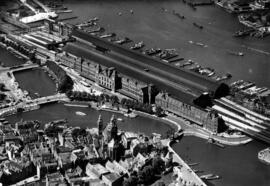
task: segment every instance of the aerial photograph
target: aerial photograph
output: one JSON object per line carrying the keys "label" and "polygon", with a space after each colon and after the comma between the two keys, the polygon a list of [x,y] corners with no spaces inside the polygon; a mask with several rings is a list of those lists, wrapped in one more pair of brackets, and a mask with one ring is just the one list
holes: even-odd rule
{"label": "aerial photograph", "polygon": [[270,186],[270,0],[0,0],[0,186],[194,186]]}

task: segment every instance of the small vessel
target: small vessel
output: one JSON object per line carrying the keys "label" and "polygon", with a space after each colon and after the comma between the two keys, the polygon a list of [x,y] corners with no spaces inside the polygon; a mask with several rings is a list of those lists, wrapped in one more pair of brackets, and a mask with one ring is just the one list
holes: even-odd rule
{"label": "small vessel", "polygon": [[124,121],[123,118],[117,118],[117,121],[123,122]]}
{"label": "small vessel", "polygon": [[106,30],[102,27],[98,27],[97,29],[86,31],[89,33],[93,33],[100,32],[100,33],[105,31]]}
{"label": "small vessel", "polygon": [[244,53],[242,52],[238,52],[230,51],[231,50],[227,51],[228,53],[233,55],[240,56],[244,56]]}
{"label": "small vessel", "polygon": [[177,57],[178,55],[175,51],[177,50],[174,49],[166,49],[160,53],[159,56],[161,59],[166,60],[167,60]]}
{"label": "small vessel", "polygon": [[212,174],[206,174],[208,175],[203,175],[199,177],[202,179],[208,180],[219,179],[220,177],[220,176]]}
{"label": "small vessel", "polygon": [[135,12],[131,9],[130,12],[132,14]]}
{"label": "small vessel", "polygon": [[185,16],[182,15],[176,12],[174,11],[176,10],[173,10],[173,14],[179,18],[181,19],[185,19]]}
{"label": "small vessel", "polygon": [[144,41],[139,41],[141,42],[136,43],[134,46],[130,47],[130,49],[135,50],[137,50],[142,48],[146,45],[142,42]]}
{"label": "small vessel", "polygon": [[126,37],[125,38],[114,41],[116,43],[121,45],[127,43],[132,42],[132,40]]}
{"label": "small vessel", "polygon": [[193,21],[193,25],[198,28],[201,29],[203,29],[203,26],[198,24],[194,22]]}
{"label": "small vessel", "polygon": [[211,143],[218,146],[219,147],[224,148],[226,147],[222,144],[218,142],[212,138],[209,138],[208,141],[208,143]]}
{"label": "small vessel", "polygon": [[151,55],[149,56],[155,55],[161,52],[162,50],[159,48],[150,48],[152,49],[148,49],[143,52],[144,54]]}
{"label": "small vessel", "polygon": [[262,150],[258,152],[258,159],[262,162],[268,165],[270,165],[270,147],[267,148]]}
{"label": "small vessel", "polygon": [[88,22],[96,22],[100,19],[97,17],[96,17],[89,19]]}
{"label": "small vessel", "polygon": [[111,37],[115,37],[117,35],[114,33],[108,33],[110,34],[105,34],[100,36],[100,38],[106,38]]}
{"label": "small vessel", "polygon": [[80,111],[76,111],[76,113],[75,111],[76,115],[83,116],[87,115],[86,114]]}
{"label": "small vessel", "polygon": [[188,61],[181,65],[179,66],[182,67],[189,66],[194,64],[194,61],[193,61],[189,59]]}

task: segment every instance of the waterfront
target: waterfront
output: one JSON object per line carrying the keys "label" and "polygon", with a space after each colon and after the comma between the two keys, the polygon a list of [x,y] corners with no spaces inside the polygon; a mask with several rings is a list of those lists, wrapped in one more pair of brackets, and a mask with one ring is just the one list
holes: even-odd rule
{"label": "waterfront", "polygon": [[[267,86],[270,82],[270,77],[268,74],[270,67],[269,61],[270,55],[265,54],[247,49],[244,46],[268,52],[270,52],[270,36],[263,39],[248,37],[244,39],[233,37],[234,32],[243,28],[243,27],[238,21],[236,16],[232,15],[217,7],[211,6],[198,7],[195,12],[188,6],[179,1],[117,1],[117,3],[109,1],[99,2],[101,1],[81,1],[78,3],[73,0],[67,0],[64,5],[73,10],[73,14],[79,17],[79,19],[70,20],[71,23],[76,23],[87,20],[96,16],[100,18],[100,25],[104,27],[107,32],[114,32],[120,37],[126,36],[137,42],[143,40],[147,47],[177,48],[180,56],[185,58],[186,60],[191,59],[203,66],[208,66],[214,68],[220,74],[231,73],[233,76],[232,80],[242,79],[255,82],[261,86]],[[241,57],[228,54],[227,50],[239,51],[244,52],[245,55]],[[172,9],[186,17],[186,19],[182,20],[172,14]],[[207,45],[207,47],[202,47],[189,43],[189,41],[199,42]],[[193,21],[204,26],[203,30],[198,29],[192,25]],[[165,8],[169,12],[163,12],[160,8]],[[130,13],[131,8],[134,13]],[[117,14],[121,12],[121,17]]]}
{"label": "waterfront", "polygon": [[205,140],[195,137],[185,137],[178,143],[173,145],[173,149],[186,161],[190,163],[199,162],[199,165],[195,166],[194,165],[194,169],[204,171],[204,172],[199,175],[204,175],[210,173],[216,174],[222,177],[221,179],[209,182],[216,186],[252,186],[256,185],[261,186],[270,186],[270,180],[269,175],[270,171],[270,167],[262,163],[258,160],[257,155],[258,151],[267,147],[267,145],[261,143],[256,141],[251,142],[246,145],[234,147],[226,146],[224,149],[209,143]]}
{"label": "waterfront", "polygon": [[[62,119],[66,118],[68,120],[68,124],[72,126],[76,126],[92,128],[97,126],[97,121],[99,114],[102,114],[104,124],[108,123],[113,113],[117,117],[123,118],[123,122],[118,121],[118,128],[125,131],[140,132],[150,136],[153,132],[163,134],[161,135],[166,135],[166,132],[173,128],[167,125],[162,122],[148,118],[144,117],[138,117],[133,119],[127,118],[120,114],[104,111],[98,111],[90,108],[72,107],[66,106],[62,104],[50,104],[43,106],[38,110],[33,111],[29,112],[21,113],[7,117],[7,120],[11,123],[22,120],[40,120],[43,124],[50,121],[55,120]],[[86,114],[85,116],[81,116],[76,114],[77,110]]]}
{"label": "waterfront", "polygon": [[[19,84],[21,89],[23,90],[27,90],[28,91],[31,98],[35,98],[38,96],[44,97],[45,96],[53,95],[56,91],[56,87],[54,82],[53,81],[44,70],[40,69],[32,69],[34,70],[29,70],[21,72],[18,72],[14,73],[16,80]],[[39,94],[34,94],[37,93]]]}
{"label": "waterfront", "polygon": [[[136,1],[130,4],[120,3],[124,6],[115,5],[110,3],[106,4],[93,1],[97,6],[91,6],[92,11],[88,11],[90,15],[84,16],[85,19],[90,17],[99,16],[101,19],[101,25],[105,25],[115,19],[114,24],[107,25],[109,31],[113,31],[122,36],[127,36],[137,41],[144,40],[149,47],[153,46],[166,47],[170,48],[174,47],[180,49],[180,53],[187,59],[191,58],[202,65],[213,67],[223,73],[231,72],[235,80],[239,78],[254,81],[260,85],[268,85],[270,81],[268,76],[269,68],[268,62],[270,57],[264,54],[246,51],[244,57],[229,56],[226,52],[227,48],[238,50],[242,44],[263,50],[269,50],[269,44],[265,44],[270,39],[260,40],[253,38],[246,38],[245,40],[232,38],[231,34],[236,30],[232,29],[241,27],[237,22],[217,20],[210,24],[202,31],[196,29],[192,26],[192,22],[200,19],[198,23],[203,24],[211,21],[209,17],[202,19],[206,15],[223,11],[213,7],[200,7],[194,14],[190,15],[190,20],[183,22],[170,14],[160,12],[160,6],[153,2],[142,2],[150,5],[144,9],[140,8],[141,4]],[[257,152],[267,146],[257,142],[253,142],[246,146],[220,148],[211,144],[207,144],[205,140],[191,137],[184,137],[179,143],[173,146],[175,150],[182,157],[190,162],[198,162],[201,164],[194,169],[205,170],[205,174],[212,173],[220,175],[223,179],[212,182],[216,185],[252,185],[269,185],[270,180],[268,177],[270,169],[257,160]],[[8,117],[8,120],[12,123],[24,119],[24,120],[35,119],[45,122],[57,119],[67,118],[70,125],[74,126],[89,127],[95,127],[98,114],[102,113],[104,122],[107,123],[112,113],[108,112],[102,112],[86,108],[67,107],[62,104],[51,104],[42,107],[40,110],[20,114]],[[20,74],[23,78],[19,77],[17,78],[22,88],[31,92],[42,92],[42,96],[51,94],[54,89],[48,76],[34,71],[27,71]],[[146,118],[141,117],[134,119],[129,119],[125,118],[121,115],[116,115],[125,119],[124,123],[118,122],[119,128],[127,131],[142,132],[148,135],[154,132],[165,134],[170,127],[159,122]],[[204,48],[189,44],[188,40],[194,40],[202,42],[209,46]],[[236,18],[224,12],[219,15],[222,17],[216,18],[227,20]],[[186,16],[192,11],[189,7],[185,6],[182,13]],[[168,9],[176,8],[172,5],[176,2],[171,2],[163,6]],[[146,15],[147,11],[151,12],[151,16],[139,20],[137,16],[142,16]],[[77,110],[86,113],[86,116],[75,115]],[[132,19],[134,23],[127,25],[122,23]],[[123,13],[122,17],[118,16],[119,6]],[[103,8],[107,9],[112,8],[113,11],[104,12]],[[129,13],[131,7],[134,11],[134,16]],[[41,89],[37,89],[36,85],[41,85]],[[75,10],[72,6],[77,6],[75,4],[68,8]],[[156,20],[157,16],[165,18]],[[26,75],[30,72],[36,75]],[[10,59],[11,65],[14,59]],[[179,37],[181,33],[184,37]],[[79,6],[85,6],[81,3]],[[161,0],[161,4],[165,3]],[[159,30],[158,34],[155,30]]]}

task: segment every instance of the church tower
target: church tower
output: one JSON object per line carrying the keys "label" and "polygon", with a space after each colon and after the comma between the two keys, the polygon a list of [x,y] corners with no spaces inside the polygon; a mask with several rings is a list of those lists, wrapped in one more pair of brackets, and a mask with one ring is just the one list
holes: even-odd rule
{"label": "church tower", "polygon": [[98,134],[100,136],[102,136],[103,128],[103,121],[101,116],[100,114],[97,122]]}
{"label": "church tower", "polygon": [[115,121],[117,121],[115,117],[115,115],[113,115],[111,119],[110,124],[112,125],[111,130],[111,137],[112,139],[116,139],[117,137],[118,131],[117,122]]}

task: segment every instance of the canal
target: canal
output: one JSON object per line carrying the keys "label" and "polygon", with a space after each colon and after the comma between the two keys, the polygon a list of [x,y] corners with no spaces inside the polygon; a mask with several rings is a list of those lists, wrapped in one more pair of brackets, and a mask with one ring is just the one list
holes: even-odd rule
{"label": "canal", "polygon": [[26,62],[25,61],[25,60],[17,58],[17,57],[7,50],[5,48],[1,47],[0,48],[0,64],[2,63],[4,66],[9,67],[20,65]]}
{"label": "canal", "polygon": [[39,96],[43,97],[46,96],[52,95],[56,93],[56,87],[55,83],[48,75],[43,69],[37,68],[36,69],[32,69],[20,72],[15,72],[14,75],[16,79],[16,80],[19,84],[21,89],[24,90],[28,91],[31,98],[36,98]]}
{"label": "canal", "polygon": [[[14,123],[21,120],[21,119],[26,120],[39,120],[43,124],[54,120],[63,119],[67,118],[69,126],[76,126],[92,128],[97,126],[97,121],[100,114],[101,114],[103,119],[104,125],[107,125],[113,113],[105,111],[98,111],[91,108],[73,107],[67,106],[60,104],[50,104],[43,106],[38,110],[22,113],[15,115],[10,116],[6,118],[10,123]],[[131,119],[127,118],[120,114],[114,114],[118,118],[122,118],[123,122],[118,121],[118,128],[126,131],[130,131],[134,132],[143,133],[150,136],[154,132],[159,134],[166,135],[166,132],[172,129],[172,127],[163,123],[163,122],[155,120],[145,117],[138,117]],[[87,114],[84,116],[78,115],[75,113],[79,111]]]}
{"label": "canal", "polygon": [[270,167],[260,162],[257,158],[257,152],[267,147],[267,145],[254,141],[246,145],[239,146],[233,147],[227,146],[224,148],[219,147],[215,145],[207,143],[207,141],[196,137],[184,137],[178,144],[173,145],[173,149],[186,161],[189,163],[195,163],[193,162],[200,163],[192,168],[202,171],[205,171],[198,175],[203,175],[211,173],[221,176],[221,179],[217,180],[210,181],[210,185],[212,184],[216,186],[270,186]]}

